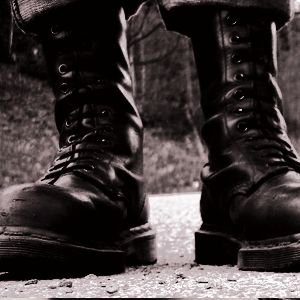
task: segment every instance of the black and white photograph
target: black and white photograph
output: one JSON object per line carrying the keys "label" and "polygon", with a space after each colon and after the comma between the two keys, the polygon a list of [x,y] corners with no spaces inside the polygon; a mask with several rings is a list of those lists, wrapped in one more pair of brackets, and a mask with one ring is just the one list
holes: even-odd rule
{"label": "black and white photograph", "polygon": [[118,298],[197,299],[300,299],[300,0],[0,0],[0,299]]}

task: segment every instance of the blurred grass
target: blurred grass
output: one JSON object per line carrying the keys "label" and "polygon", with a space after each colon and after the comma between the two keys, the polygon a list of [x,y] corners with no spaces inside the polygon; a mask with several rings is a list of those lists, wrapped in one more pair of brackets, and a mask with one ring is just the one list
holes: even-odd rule
{"label": "blurred grass", "polygon": [[200,158],[198,155],[191,135],[187,135],[179,139],[173,139],[165,136],[163,129],[151,129],[145,128],[144,166],[144,170],[149,193],[161,193],[184,192],[198,191],[200,187],[200,171],[202,166],[206,160],[206,156],[205,152]]}
{"label": "blurred grass", "polygon": [[50,90],[45,82],[22,75],[16,66],[1,65],[0,70],[0,80],[1,84],[0,93],[0,100],[1,110],[0,115],[1,133],[1,149],[0,164],[1,168],[0,179],[0,186],[6,186],[13,183],[30,181],[35,180],[40,176],[50,162],[55,151],[57,142],[56,133],[52,115],[52,99]]}

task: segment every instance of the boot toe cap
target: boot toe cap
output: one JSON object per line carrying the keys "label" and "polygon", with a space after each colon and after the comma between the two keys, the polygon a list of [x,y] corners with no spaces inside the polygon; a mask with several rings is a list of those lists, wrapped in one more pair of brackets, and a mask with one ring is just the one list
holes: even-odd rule
{"label": "boot toe cap", "polygon": [[231,213],[234,221],[238,226],[243,236],[248,240],[256,240],[273,238],[296,234],[300,233],[300,175],[292,171],[272,178],[266,182],[245,201],[241,199],[245,197],[239,197],[235,199],[234,204],[231,208]]}
{"label": "boot toe cap", "polygon": [[117,205],[113,205],[110,201],[106,200],[104,194],[101,202],[98,198],[97,207],[93,198],[101,197],[85,191],[65,188],[57,186],[45,184],[26,184],[11,187],[3,191],[0,195],[0,225],[5,231],[8,228],[16,228],[21,232],[32,231],[63,236],[71,239],[86,240],[96,239],[96,236],[110,236],[116,233],[124,218],[124,212]]}

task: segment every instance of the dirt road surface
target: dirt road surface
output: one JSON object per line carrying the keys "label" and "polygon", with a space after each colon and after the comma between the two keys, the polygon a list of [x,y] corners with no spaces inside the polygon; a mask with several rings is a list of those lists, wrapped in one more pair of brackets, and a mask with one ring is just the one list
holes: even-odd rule
{"label": "dirt road surface", "polygon": [[194,263],[194,241],[193,234],[200,224],[199,205],[199,194],[152,196],[150,200],[151,208],[151,219],[156,228],[158,235],[158,261],[157,265],[134,268],[129,268],[126,273],[112,276],[96,276],[91,274],[81,278],[71,278],[48,280],[39,280],[35,279],[23,281],[9,281],[0,279],[0,297],[21,298],[31,297],[40,298],[108,297],[115,298],[123,297],[136,298],[148,297],[157,298],[246,298],[254,299],[268,297],[277,298],[295,298],[300,297],[300,273],[269,273],[240,271],[236,267],[228,266],[219,267],[198,265]]}

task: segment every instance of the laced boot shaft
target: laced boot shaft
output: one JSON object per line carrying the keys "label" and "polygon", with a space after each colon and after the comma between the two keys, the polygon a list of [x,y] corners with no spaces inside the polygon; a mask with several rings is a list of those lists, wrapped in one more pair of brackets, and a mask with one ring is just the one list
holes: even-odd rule
{"label": "laced boot shaft", "polygon": [[[204,182],[214,199],[218,199],[221,206],[224,202],[222,198],[230,198],[238,194],[247,195],[250,190],[254,190],[268,177],[291,170],[298,170],[300,165],[297,154],[286,133],[286,125],[281,112],[281,94],[276,81],[276,45],[275,24],[262,16],[232,11],[221,11],[210,16],[206,16],[208,25],[213,31],[205,30],[206,43],[211,44],[204,47],[197,38],[193,39],[202,90],[202,105],[204,114],[207,120],[203,128],[203,136],[209,148],[209,163],[204,169],[202,174]],[[217,191],[213,188],[216,184],[220,187]]]}
{"label": "laced boot shaft", "polygon": [[[66,182],[76,185],[72,180],[61,179],[62,177],[75,175],[91,182],[99,187],[107,196],[121,200],[122,197],[132,199],[132,205],[140,210],[143,204],[139,199],[144,199],[143,188],[142,159],[142,124],[132,98],[129,65],[126,48],[126,27],[125,18],[117,16],[124,11],[114,9],[106,11],[106,16],[97,22],[93,14],[81,10],[69,15],[68,20],[63,15],[56,15],[54,24],[45,28],[41,35],[46,57],[53,82],[53,87],[56,98],[56,121],[60,136],[60,149],[56,159],[40,182],[66,186]],[[128,181],[123,182],[118,177],[127,172]],[[109,27],[109,32],[103,29]],[[84,20],[78,22],[79,17]]]}
{"label": "laced boot shaft", "polygon": [[[209,162],[202,170],[203,190],[201,200],[201,213],[203,221],[200,231],[196,233],[196,260],[205,263],[229,263],[236,262],[238,249],[243,247],[243,240],[247,243],[292,235],[300,233],[300,175],[299,177],[300,165],[299,157],[286,134],[286,124],[282,115],[282,96],[276,81],[277,71],[276,27],[271,17],[260,11],[244,10],[219,10],[211,9],[198,15],[201,24],[197,28],[197,32],[191,34],[199,76],[202,95],[202,107],[206,121],[202,133],[209,150]],[[261,259],[260,263],[245,263],[244,257],[239,259],[240,268],[258,269],[281,268],[282,264],[271,267]],[[219,251],[225,250],[223,254],[217,254],[211,248],[216,240],[220,243]],[[203,243],[208,244],[203,249]],[[212,236],[217,237],[213,242]],[[275,246],[274,242],[268,246]]]}
{"label": "laced boot shaft", "polygon": [[[210,27],[215,29],[214,33],[207,31],[207,42],[215,44],[202,49],[199,41],[194,40],[197,56],[197,61],[199,65],[200,80],[203,92],[202,105],[207,121],[203,129],[203,135],[210,149],[210,168],[218,167],[220,157],[226,147],[234,146],[233,142],[241,140],[243,145],[248,143],[251,151],[243,157],[252,164],[252,159],[259,159],[258,163],[268,168],[272,166],[284,166],[293,169],[298,167],[297,155],[286,134],[286,125],[281,113],[282,107],[280,90],[276,82],[276,31],[275,24],[257,13],[256,19],[250,14],[223,11],[209,21],[216,23]],[[217,140],[214,135],[218,134],[223,120],[227,126],[222,129],[229,134],[222,135],[225,139]],[[204,54],[205,49],[214,49]],[[211,63],[206,68],[207,62]],[[224,147],[219,146],[223,143]]]}

